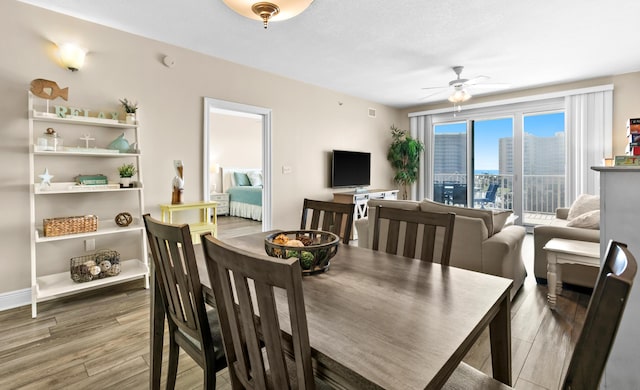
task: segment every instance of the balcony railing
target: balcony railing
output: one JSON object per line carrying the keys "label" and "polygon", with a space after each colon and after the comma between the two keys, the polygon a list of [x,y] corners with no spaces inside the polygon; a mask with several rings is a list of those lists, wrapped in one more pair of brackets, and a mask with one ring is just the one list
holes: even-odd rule
{"label": "balcony railing", "polygon": [[[523,175],[523,212],[527,214],[554,214],[557,207],[565,207],[565,175]],[[513,208],[513,175],[478,174],[474,176],[473,199],[484,198],[491,183],[499,185],[494,203],[481,205],[474,201],[474,207],[492,207],[509,209]],[[466,200],[467,194],[466,186],[467,180],[467,174],[435,174],[434,179],[434,200],[457,205],[468,205]]]}

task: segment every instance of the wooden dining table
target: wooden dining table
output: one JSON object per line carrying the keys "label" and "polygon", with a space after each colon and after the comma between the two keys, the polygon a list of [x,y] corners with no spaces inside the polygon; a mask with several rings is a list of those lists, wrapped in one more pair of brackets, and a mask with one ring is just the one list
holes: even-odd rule
{"label": "wooden dining table", "polygon": [[[378,251],[341,244],[326,273],[303,277],[303,288],[310,343],[316,374],[336,388],[359,389],[437,389],[442,387],[484,330],[489,326],[493,374],[494,378],[511,386],[511,352],[510,291],[513,281],[504,278],[393,255]],[[159,296],[153,293],[152,348],[161,350],[164,315]],[[270,232],[264,232],[224,240],[229,244],[264,255],[264,237]],[[204,286],[210,286],[204,262],[199,255],[200,277]],[[291,334],[287,313],[281,313],[280,320],[282,331]],[[278,307],[286,308],[286,296],[276,295]],[[152,364],[152,370],[159,369],[159,364]]]}

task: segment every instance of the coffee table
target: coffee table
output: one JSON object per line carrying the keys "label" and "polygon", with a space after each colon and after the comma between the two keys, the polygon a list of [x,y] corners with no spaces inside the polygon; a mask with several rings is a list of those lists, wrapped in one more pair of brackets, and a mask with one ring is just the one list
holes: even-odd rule
{"label": "coffee table", "polygon": [[547,252],[547,274],[548,292],[547,299],[549,307],[555,311],[557,300],[557,295],[562,294],[562,269],[561,264],[577,264],[599,268],[600,266],[600,247],[599,243],[589,242],[584,241],[553,238],[547,242],[544,248]]}

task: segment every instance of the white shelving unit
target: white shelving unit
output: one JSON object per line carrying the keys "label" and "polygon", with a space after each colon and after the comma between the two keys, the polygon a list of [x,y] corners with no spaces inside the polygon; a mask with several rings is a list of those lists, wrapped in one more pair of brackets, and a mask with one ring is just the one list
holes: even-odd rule
{"label": "white shelving unit", "polygon": [[[49,127],[64,129],[66,143],[70,133],[77,139],[89,133],[96,135],[96,144],[105,145],[121,133],[126,133],[140,149],[139,125],[121,123],[92,117],[59,118],[36,109],[46,101],[33,96],[29,91],[28,96],[29,128],[30,198],[32,315],[37,317],[37,303],[44,301],[143,278],[145,287],[149,289],[149,270],[146,235],[141,217],[144,207],[140,153],[117,153],[104,149],[91,148],[85,145],[66,147],[56,151],[42,150],[36,144],[37,136]],[[74,282],[70,277],[69,260],[74,257],[92,254],[94,251],[85,251],[85,240],[111,239],[112,244],[126,237],[129,247],[124,250],[137,253],[120,259],[121,272],[117,275],[82,283]],[[74,182],[53,180],[50,186],[41,186],[38,179],[39,170],[51,164],[56,166],[63,174],[56,172],[56,176],[71,181],[74,173],[93,174],[97,172],[77,172],[79,170],[103,167],[108,173],[115,172],[115,166],[127,162],[133,162],[138,172],[135,188],[120,188],[119,184],[110,182],[105,185],[78,185]],[[98,227],[97,231],[49,237],[43,235],[42,219],[87,214],[98,215]],[[122,228],[116,224],[113,217],[124,209],[128,210],[134,218],[130,225]],[[66,262],[58,264],[59,259],[50,259],[52,250],[59,257],[66,256]],[[56,205],[65,203],[66,207],[57,215]],[[70,245],[74,251],[65,252]],[[59,273],[51,269],[65,270]],[[114,250],[118,251],[118,247],[109,247]],[[98,212],[91,210],[95,206]]]}

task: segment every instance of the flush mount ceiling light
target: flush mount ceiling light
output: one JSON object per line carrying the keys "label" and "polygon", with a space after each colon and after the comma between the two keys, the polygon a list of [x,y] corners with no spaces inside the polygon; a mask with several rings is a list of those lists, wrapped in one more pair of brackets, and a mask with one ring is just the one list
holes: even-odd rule
{"label": "flush mount ceiling light", "polygon": [[74,44],[70,43],[65,43],[58,46],[58,54],[63,65],[67,68],[72,71],[77,71],[83,66],[86,54],[86,50],[85,50]]}
{"label": "flush mount ceiling light", "polygon": [[298,15],[310,6],[313,0],[278,0],[275,2],[256,2],[252,0],[222,0],[226,5],[234,11],[241,15],[251,19],[263,21],[264,28],[267,29],[269,21],[280,21],[292,18]]}

